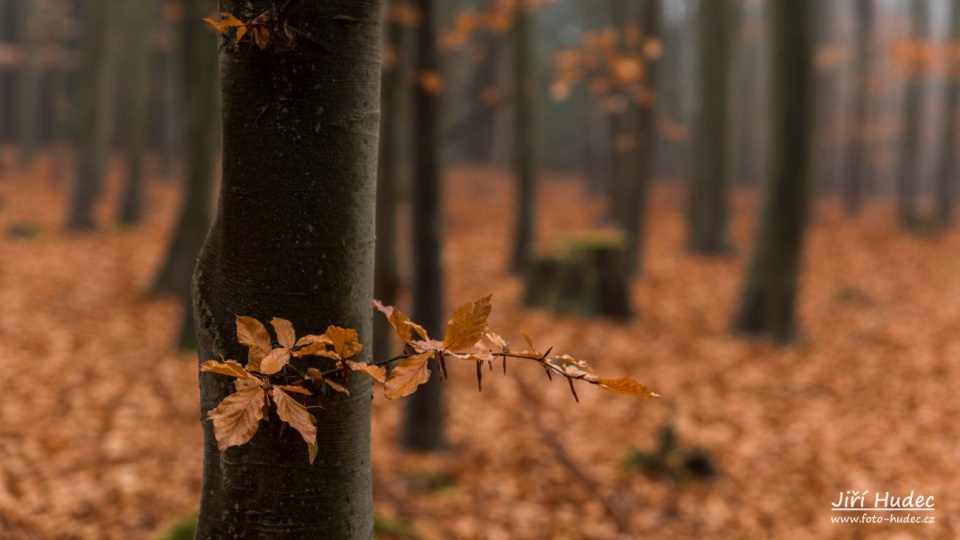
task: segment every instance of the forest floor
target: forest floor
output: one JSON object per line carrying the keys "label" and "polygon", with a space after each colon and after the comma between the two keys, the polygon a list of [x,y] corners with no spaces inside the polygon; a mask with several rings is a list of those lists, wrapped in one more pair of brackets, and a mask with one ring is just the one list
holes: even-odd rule
{"label": "forest floor", "polygon": [[[937,235],[905,235],[896,226],[892,208],[875,203],[856,220],[847,220],[830,200],[816,207],[803,274],[800,307],[804,339],[790,348],[730,335],[729,326],[751,241],[756,196],[737,194],[732,230],[736,254],[723,258],[698,258],[684,249],[683,191],[672,184],[657,185],[650,213],[643,277],[635,281],[631,301],[641,317],[626,323],[546,313],[520,306],[521,282],[505,272],[510,245],[512,191],[506,172],[462,167],[450,173],[445,194],[447,234],[444,252],[448,309],[493,292],[491,326],[518,344],[523,330],[540,345],[588,359],[602,375],[631,375],[663,395],[658,401],[616,396],[581,384],[576,405],[564,381],[548,382],[536,366],[515,365],[505,377],[492,372],[478,394],[473,370],[452,366],[446,394],[449,451],[441,455],[415,455],[396,450],[402,404],[374,398],[374,502],[384,538],[464,539],[763,538],[960,538],[960,398],[960,229]],[[110,226],[120,168],[114,169],[96,234],[64,232],[68,187],[39,168],[27,174],[3,173],[0,191],[0,367],[5,376],[0,395],[0,539],[148,539],[196,510],[200,489],[201,449],[196,356],[172,351],[181,308],[174,302],[143,295],[165,250],[178,205],[175,185],[152,182],[146,223],[134,229]],[[832,524],[831,504],[845,490],[869,490],[868,507],[875,492],[936,497],[930,524]],[[549,177],[543,181],[538,219],[540,239],[598,225],[604,209],[573,178]],[[702,449],[710,456],[718,474],[708,479],[670,480],[630,467],[640,452],[654,450],[663,425],[673,426],[682,450]]]}

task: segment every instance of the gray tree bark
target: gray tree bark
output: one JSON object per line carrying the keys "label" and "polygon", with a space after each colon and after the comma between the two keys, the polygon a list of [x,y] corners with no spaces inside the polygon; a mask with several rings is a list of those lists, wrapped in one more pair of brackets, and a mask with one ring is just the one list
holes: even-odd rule
{"label": "gray tree bark", "polygon": [[76,171],[68,220],[68,228],[72,230],[95,230],[94,207],[102,188],[102,178],[108,138],[106,116],[108,93],[107,84],[108,78],[109,2],[105,0],[91,0],[85,5],[86,25],[83,31],[83,47],[85,58],[80,77],[77,121],[74,126]]}
{"label": "gray tree bark", "polygon": [[517,3],[512,34],[514,60],[513,75],[515,102],[514,111],[515,115],[514,122],[516,137],[514,147],[514,160],[516,192],[514,241],[511,262],[512,271],[521,272],[526,268],[532,254],[535,235],[536,209],[537,142],[535,109],[536,91],[533,73],[533,33],[530,3],[525,0],[521,0]]}
{"label": "gray tree bark", "polygon": [[853,67],[854,73],[855,97],[850,117],[850,133],[846,175],[843,181],[844,204],[847,214],[855,216],[859,213],[864,191],[865,147],[865,128],[868,117],[870,99],[869,94],[871,41],[873,32],[873,0],[857,0],[855,18],[856,27]]}
{"label": "gray tree bark", "polygon": [[793,0],[771,0],[770,17],[772,32],[772,158],[767,191],[754,251],[734,325],[735,330],[746,333],[768,335],[779,342],[787,342],[796,336],[796,293],[810,194],[810,158],[813,134],[814,28],[813,3]]}
{"label": "gray tree bark", "polygon": [[[437,143],[439,96],[424,85],[417,84],[414,91],[414,114],[413,237],[414,280],[413,286],[414,314],[413,319],[424,327],[431,336],[442,337],[445,327],[443,273],[441,255],[443,231],[441,176]],[[431,380],[408,398],[401,437],[401,446],[412,450],[431,451],[442,449],[445,445],[443,430],[444,418],[442,402],[443,388],[435,362],[431,364]],[[416,49],[415,70],[417,74],[436,74],[438,70],[434,0],[417,0],[416,4],[422,16],[416,35]]]}
{"label": "gray tree bark", "polygon": [[[960,59],[952,58],[950,69],[951,77],[947,84],[945,100],[942,142],[942,148],[940,152],[937,173],[937,213],[938,221],[943,225],[950,224],[953,220],[953,210],[955,195],[956,152],[958,121],[957,116],[960,109],[960,68]],[[960,6],[954,2],[951,6],[950,41],[956,44],[960,39]]]}
{"label": "gray tree bark", "polygon": [[125,101],[124,129],[126,148],[126,176],[117,221],[123,224],[135,224],[141,221],[144,203],[143,158],[146,144],[149,95],[149,39],[153,15],[152,4],[140,1],[128,1],[123,6],[125,18],[124,61],[126,68],[127,81]]}
{"label": "gray tree bark", "polygon": [[[239,313],[265,321],[277,316],[291,320],[299,334],[324,332],[329,324],[357,329],[364,347],[363,359],[369,359],[372,311],[380,73],[380,3],[374,0],[337,0],[285,3],[272,0],[220,0],[220,9],[246,21],[267,11],[282,17],[265,52],[247,41],[235,47],[229,39],[221,39],[220,61],[223,149],[223,172],[217,213],[200,256],[194,278],[194,302],[201,360],[221,357],[245,359],[247,349],[237,342],[235,318]],[[203,489],[196,538],[371,539],[373,534],[370,453],[371,380],[357,375],[346,383],[351,393],[323,397],[323,410],[316,411],[319,453],[313,466],[308,463],[306,445],[293,429],[284,429],[274,413],[248,444],[219,453],[210,421],[204,423]],[[234,390],[233,381],[211,373],[200,373],[201,409],[203,416]],[[283,48],[284,26],[297,40]],[[318,397],[307,398],[307,406],[319,405]]]}
{"label": "gray tree bark", "polygon": [[[400,52],[404,28],[396,22],[385,21],[384,46],[394,52],[394,64],[383,66],[381,90],[381,121],[377,189],[376,230],[375,297],[388,306],[396,303],[400,285],[399,264],[397,253],[397,224],[398,186],[400,162],[399,115],[403,93],[403,59],[407,56]],[[376,355],[383,358],[391,356],[394,331],[385,318],[377,317],[374,322],[374,334],[373,349]],[[388,0],[387,7],[398,4],[397,0]]]}
{"label": "gray tree bark", "polygon": [[[900,144],[900,163],[897,180],[898,194],[897,205],[900,224],[905,228],[911,228],[917,224],[916,193],[918,184],[917,177],[919,160],[924,86],[924,66],[916,65],[909,70],[903,107],[902,134]],[[927,29],[928,23],[927,0],[914,0],[910,5],[910,15],[912,30],[912,39],[925,39],[928,34]]]}
{"label": "gray tree bark", "polygon": [[35,1],[25,1],[18,11],[21,36],[21,58],[16,80],[16,119],[19,167],[26,168],[32,164],[39,141],[40,125],[40,90],[41,74],[36,56],[40,43],[40,33],[42,16]]}
{"label": "gray tree bark", "polygon": [[734,22],[732,3],[728,0],[709,0],[700,2],[700,69],[701,109],[697,120],[696,143],[697,148],[688,207],[688,235],[689,247],[694,251],[705,254],[724,254],[730,250],[727,229],[729,199],[729,159],[728,128],[731,55]]}

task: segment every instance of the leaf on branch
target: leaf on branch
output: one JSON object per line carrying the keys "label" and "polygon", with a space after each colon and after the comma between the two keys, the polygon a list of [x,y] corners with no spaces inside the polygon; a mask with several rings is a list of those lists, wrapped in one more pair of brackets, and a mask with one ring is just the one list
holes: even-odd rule
{"label": "leaf on branch", "polygon": [[385,383],[385,398],[390,399],[396,399],[407,396],[415,392],[419,385],[424,384],[430,380],[429,361],[433,355],[431,351],[407,358],[399,363],[390,373]]}
{"label": "leaf on branch", "polygon": [[466,349],[472,347],[480,340],[487,325],[487,319],[492,309],[491,302],[492,295],[488,295],[472,303],[468,303],[461,306],[456,310],[447,325],[443,345],[448,350],[454,351]]}
{"label": "leaf on branch", "polygon": [[565,354],[558,357],[550,357],[545,360],[545,364],[552,369],[562,375],[588,381],[596,384],[597,377],[592,368],[587,362],[575,358],[569,355]]}
{"label": "leaf on branch", "polygon": [[254,318],[242,316],[238,316],[236,320],[238,341],[242,344],[248,347],[248,361],[247,368],[251,371],[259,371],[261,360],[269,354],[272,350],[272,344],[269,334],[263,324]]}
{"label": "leaf on branch", "polygon": [[410,343],[413,339],[412,334],[414,331],[424,340],[429,340],[429,336],[423,327],[413,322],[398,309],[392,306],[384,306],[380,301],[376,300],[373,303],[373,307],[385,315],[395,330],[399,338],[405,343]]}
{"label": "leaf on branch", "polygon": [[237,29],[237,31],[235,39],[235,45],[239,44],[240,42],[247,33],[248,32],[248,28],[246,26],[242,26]]}
{"label": "leaf on branch", "polygon": [[348,368],[352,371],[357,371],[362,372],[381,383],[385,383],[386,379],[386,368],[382,366],[377,366],[365,363],[347,360],[345,363]]}
{"label": "leaf on branch", "polygon": [[235,360],[228,360],[225,362],[220,362],[213,360],[209,360],[201,364],[200,369],[203,372],[210,372],[235,377],[239,379],[246,379],[255,381],[262,384],[260,380],[252,375]]}
{"label": "leaf on branch", "polygon": [[255,43],[261,50],[265,50],[269,44],[271,37],[271,30],[267,27],[258,25],[253,27],[252,31]]}
{"label": "leaf on branch", "polygon": [[260,386],[236,392],[227,397],[213,410],[208,412],[207,417],[214,422],[214,435],[221,452],[232,446],[244,445],[254,436],[264,415],[265,401],[265,392]]}
{"label": "leaf on branch", "polygon": [[507,351],[509,347],[508,343],[499,335],[495,333],[488,327],[484,330],[484,336],[493,344],[498,347],[503,351]]}
{"label": "leaf on branch", "polygon": [[356,330],[352,329],[346,329],[331,325],[327,329],[325,335],[330,340],[339,359],[345,360],[350,358],[361,352],[363,347],[359,342],[359,338]]}
{"label": "leaf on branch", "polygon": [[246,25],[229,12],[221,12],[221,21],[216,21],[210,18],[204,18],[203,20],[209,24],[219,32],[224,35],[228,33],[229,29],[235,27],[242,27]]}
{"label": "leaf on branch", "polygon": [[333,381],[328,378],[324,378],[323,381],[329,387],[338,392],[346,394],[347,396],[351,396],[349,390],[345,387]]}
{"label": "leaf on branch", "polygon": [[290,349],[294,347],[296,341],[295,332],[292,323],[288,320],[276,317],[274,317],[271,322],[276,334],[278,343],[286,349]]}
{"label": "leaf on branch", "polygon": [[276,405],[277,413],[281,420],[285,422],[298,432],[307,444],[316,444],[317,429],[315,425],[316,419],[309,413],[305,407],[287,394],[279,387],[273,387],[271,390],[271,397]]}
{"label": "leaf on branch", "polygon": [[309,396],[314,394],[305,388],[298,386],[284,385],[279,387],[280,388],[289,393],[294,393],[302,395],[307,395]]}
{"label": "leaf on branch", "polygon": [[311,355],[316,355],[321,352],[326,353],[326,345],[333,345],[332,341],[325,335],[306,335],[297,340],[294,347],[293,355],[299,358]]}
{"label": "leaf on branch", "polygon": [[[345,387],[325,377],[322,372],[315,368],[309,368],[307,379],[315,382],[315,383],[321,383],[325,384],[334,390],[345,394],[349,396],[350,394],[349,390]],[[355,363],[351,361],[346,361],[349,363]]]}
{"label": "leaf on branch", "polygon": [[261,361],[260,370],[264,375],[272,375],[279,372],[285,366],[290,363],[291,354],[289,350],[285,348],[278,348],[273,350]]}
{"label": "leaf on branch", "polygon": [[657,398],[661,395],[651,391],[642,384],[629,377],[621,377],[616,379],[597,378],[597,384],[601,387],[613,393],[643,397],[650,398]]}

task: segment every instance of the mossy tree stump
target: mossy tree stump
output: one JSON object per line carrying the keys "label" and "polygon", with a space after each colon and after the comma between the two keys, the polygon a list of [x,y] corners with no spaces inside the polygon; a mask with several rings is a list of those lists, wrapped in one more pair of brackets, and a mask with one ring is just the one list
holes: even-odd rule
{"label": "mossy tree stump", "polygon": [[528,264],[525,276],[525,304],[561,313],[570,313],[584,315],[601,315],[624,319],[632,317],[629,298],[629,281],[632,266],[629,257],[629,243],[626,234],[618,230],[596,230],[568,234],[555,240],[546,252],[538,255]]}

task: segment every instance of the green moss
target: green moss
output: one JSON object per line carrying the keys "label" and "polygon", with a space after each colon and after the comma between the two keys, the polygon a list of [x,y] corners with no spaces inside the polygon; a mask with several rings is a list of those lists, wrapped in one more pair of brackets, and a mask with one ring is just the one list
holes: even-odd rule
{"label": "green moss", "polygon": [[197,515],[195,514],[184,519],[166,531],[159,534],[155,540],[193,540],[197,526]]}

